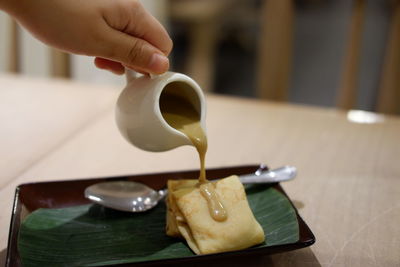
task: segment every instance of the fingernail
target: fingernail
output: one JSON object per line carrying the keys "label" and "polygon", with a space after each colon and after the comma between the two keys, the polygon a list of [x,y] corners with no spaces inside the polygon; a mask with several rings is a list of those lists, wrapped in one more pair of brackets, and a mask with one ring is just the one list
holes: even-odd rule
{"label": "fingernail", "polygon": [[163,73],[167,71],[169,67],[169,62],[168,58],[163,55],[156,53],[155,52],[152,56],[149,64],[148,67],[151,72],[155,74],[159,74]]}

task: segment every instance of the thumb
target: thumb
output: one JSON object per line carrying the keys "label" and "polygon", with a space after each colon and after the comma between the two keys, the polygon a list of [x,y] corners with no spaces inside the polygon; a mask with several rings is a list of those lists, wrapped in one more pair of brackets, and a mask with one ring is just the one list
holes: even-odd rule
{"label": "thumb", "polygon": [[101,56],[108,59],[119,62],[129,68],[138,70],[142,72],[154,74],[161,74],[165,72],[169,69],[169,59],[158,49],[146,41],[116,30],[111,30],[107,36],[106,43],[110,44],[104,48],[105,50]]}

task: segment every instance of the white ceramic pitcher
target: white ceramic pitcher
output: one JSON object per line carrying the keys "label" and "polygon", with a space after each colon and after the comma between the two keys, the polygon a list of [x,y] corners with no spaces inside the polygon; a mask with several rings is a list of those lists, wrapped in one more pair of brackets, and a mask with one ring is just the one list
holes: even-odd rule
{"label": "white ceramic pitcher", "polygon": [[206,103],[204,95],[200,87],[194,80],[187,76],[179,73],[169,72],[157,76],[141,75],[126,69],[127,85],[120,95],[117,102],[115,114],[117,125],[122,135],[128,142],[141,149],[149,151],[166,151],[184,145],[193,145],[186,135],[170,126],[164,119],[161,113],[159,104],[160,96],[167,85],[172,84],[176,85],[174,89],[179,90],[179,94],[187,99],[195,108],[200,115],[200,122],[205,132],[206,107]]}

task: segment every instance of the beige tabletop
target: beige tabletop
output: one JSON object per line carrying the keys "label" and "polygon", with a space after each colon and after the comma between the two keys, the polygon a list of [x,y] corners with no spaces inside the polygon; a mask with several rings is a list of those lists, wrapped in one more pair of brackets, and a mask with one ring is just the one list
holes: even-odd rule
{"label": "beige tabletop", "polygon": [[[207,129],[209,141],[209,151],[207,155],[207,167],[214,167],[264,163],[272,167],[289,164],[297,167],[299,171],[298,178],[282,185],[297,207],[300,214],[315,234],[317,241],[313,246],[292,252],[256,258],[251,265],[263,266],[267,263],[278,266],[400,266],[400,117],[378,117],[376,123],[355,123],[351,119],[366,120],[364,114],[352,113],[331,109],[285,104],[278,104],[254,100],[208,95]],[[198,168],[197,155],[192,147],[182,147],[168,152],[158,153],[145,152],[131,146],[120,136],[114,122],[114,105],[120,89],[59,81],[41,80],[0,74],[0,202],[0,265],[4,263],[14,191],[17,185],[27,182],[53,180],[190,169]]]}

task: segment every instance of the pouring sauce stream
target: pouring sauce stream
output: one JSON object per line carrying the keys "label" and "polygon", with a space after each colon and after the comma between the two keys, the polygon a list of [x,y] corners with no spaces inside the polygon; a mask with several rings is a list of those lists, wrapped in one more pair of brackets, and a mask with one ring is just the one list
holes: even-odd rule
{"label": "pouring sauce stream", "polygon": [[200,172],[198,185],[202,196],[207,200],[209,210],[212,218],[217,221],[223,221],[227,219],[227,213],[216,192],[214,184],[206,179],[205,162],[205,157],[207,149],[207,137],[200,123],[200,115],[192,104],[184,97],[177,94],[178,90],[174,90],[174,84],[168,84],[160,96],[160,109],[163,117],[170,126],[183,133],[189,138],[199,154],[200,164]]}

